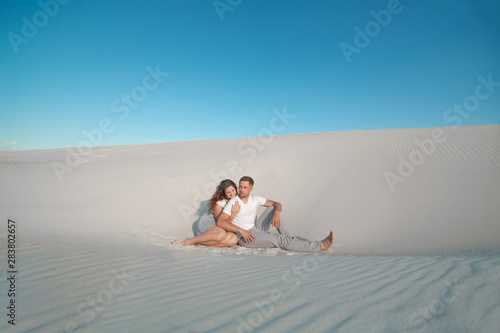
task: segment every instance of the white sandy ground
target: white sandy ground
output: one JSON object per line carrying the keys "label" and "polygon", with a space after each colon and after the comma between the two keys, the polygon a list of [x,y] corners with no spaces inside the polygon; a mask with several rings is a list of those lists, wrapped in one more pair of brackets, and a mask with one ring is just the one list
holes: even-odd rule
{"label": "white sandy ground", "polygon": [[[90,148],[89,155],[68,157],[67,149],[8,152],[0,152],[0,165],[1,273],[7,278],[7,219],[16,220],[16,327],[7,323],[9,281],[5,277],[0,283],[1,332],[16,332],[364,332],[497,332],[500,325],[500,125],[344,132]],[[263,249],[183,247],[169,243],[176,238],[191,236],[193,224],[219,179],[230,178],[236,181],[243,175],[251,175],[256,182],[253,192],[284,204],[283,218],[295,234],[311,239],[321,239],[333,228],[337,239],[332,251],[318,255]],[[384,175],[388,171],[403,178],[391,189]],[[67,167],[59,179],[53,169],[54,162]],[[418,165],[406,169],[399,164],[410,158]],[[444,142],[433,140],[433,132],[438,135]]]}

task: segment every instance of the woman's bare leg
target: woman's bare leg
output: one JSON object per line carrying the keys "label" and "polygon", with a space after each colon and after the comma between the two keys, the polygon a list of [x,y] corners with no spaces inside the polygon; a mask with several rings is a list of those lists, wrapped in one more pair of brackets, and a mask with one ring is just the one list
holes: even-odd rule
{"label": "woman's bare leg", "polygon": [[225,239],[219,242],[217,241],[213,241],[205,242],[198,245],[202,245],[214,247],[229,247],[233,246],[237,244],[238,240],[237,236],[232,232],[227,232]]}
{"label": "woman's bare leg", "polygon": [[232,232],[226,232],[226,235],[224,239],[220,240],[219,241],[219,236],[216,236],[216,240],[211,241],[207,241],[196,244],[197,245],[202,245],[214,247],[229,247],[233,246],[237,244],[238,240],[237,236]]}
{"label": "woman's bare leg", "polygon": [[[226,239],[228,233],[223,229],[214,225],[212,225],[203,233],[197,236],[183,240],[175,240],[174,243],[178,243],[182,245],[200,245],[213,246],[222,247],[216,244],[220,244],[223,246],[232,246],[230,245],[222,245]],[[233,234],[235,237],[237,236]]]}

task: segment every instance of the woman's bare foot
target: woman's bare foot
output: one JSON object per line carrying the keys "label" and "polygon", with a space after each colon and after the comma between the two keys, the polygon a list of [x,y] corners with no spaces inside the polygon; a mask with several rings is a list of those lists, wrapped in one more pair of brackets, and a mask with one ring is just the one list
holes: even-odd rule
{"label": "woman's bare foot", "polygon": [[321,242],[321,247],[323,251],[329,251],[334,242],[334,236],[333,229],[328,236]]}
{"label": "woman's bare foot", "polygon": [[174,244],[180,244],[184,246],[185,244],[186,246],[185,241],[186,240],[175,240],[171,243]]}

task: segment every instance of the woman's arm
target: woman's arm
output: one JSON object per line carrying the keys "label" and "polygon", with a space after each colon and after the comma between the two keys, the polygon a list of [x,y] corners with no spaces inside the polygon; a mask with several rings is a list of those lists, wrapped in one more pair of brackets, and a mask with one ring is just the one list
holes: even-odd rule
{"label": "woman's arm", "polygon": [[[231,210],[231,214],[229,218],[229,223],[233,222],[232,221],[240,211],[240,207],[239,202],[236,201],[234,205],[232,206]],[[215,220],[217,220],[224,208],[219,205],[217,203],[214,208],[214,214]]]}
{"label": "woman's arm", "polygon": [[219,216],[223,209],[224,208],[217,204],[216,204],[214,208],[214,214],[215,220],[217,220]]}

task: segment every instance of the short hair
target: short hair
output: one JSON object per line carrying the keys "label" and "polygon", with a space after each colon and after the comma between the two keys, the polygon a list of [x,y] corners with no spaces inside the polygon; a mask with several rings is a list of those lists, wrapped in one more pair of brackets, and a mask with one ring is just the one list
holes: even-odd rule
{"label": "short hair", "polygon": [[253,187],[254,183],[254,181],[251,177],[247,176],[243,176],[240,180],[239,182],[242,183],[240,182],[245,181],[249,182],[252,187]]}

